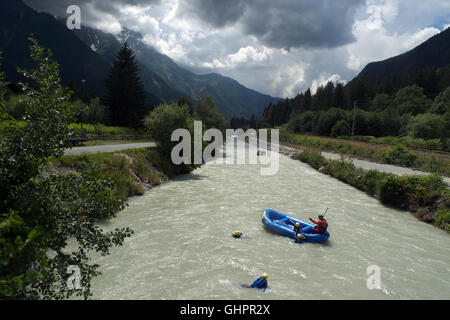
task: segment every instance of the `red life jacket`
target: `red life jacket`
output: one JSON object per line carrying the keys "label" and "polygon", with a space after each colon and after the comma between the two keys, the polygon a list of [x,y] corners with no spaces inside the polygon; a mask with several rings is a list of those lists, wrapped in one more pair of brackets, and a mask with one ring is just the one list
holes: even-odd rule
{"label": "red life jacket", "polygon": [[320,220],[316,222],[317,221],[313,221],[316,225],[315,229],[311,232],[314,233],[321,233],[321,234],[326,232],[327,230],[328,224],[326,220],[324,219],[325,220]]}

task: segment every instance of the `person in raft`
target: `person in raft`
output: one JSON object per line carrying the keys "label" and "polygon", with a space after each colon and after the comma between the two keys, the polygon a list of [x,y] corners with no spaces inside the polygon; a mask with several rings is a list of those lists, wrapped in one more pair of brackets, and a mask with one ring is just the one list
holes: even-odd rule
{"label": "person in raft", "polygon": [[295,243],[303,243],[306,238],[306,236],[304,234],[300,233],[298,233],[295,238]]}
{"label": "person in raft", "polygon": [[311,233],[316,234],[322,234],[326,232],[327,230],[328,224],[326,220],[323,215],[318,215],[319,221],[316,221],[311,218],[309,218],[311,222],[312,222],[316,225],[314,229],[311,232]]}
{"label": "person in raft", "polygon": [[296,222],[293,228],[294,231],[296,235],[299,234],[303,233],[302,232],[302,229],[300,223],[298,222]]}

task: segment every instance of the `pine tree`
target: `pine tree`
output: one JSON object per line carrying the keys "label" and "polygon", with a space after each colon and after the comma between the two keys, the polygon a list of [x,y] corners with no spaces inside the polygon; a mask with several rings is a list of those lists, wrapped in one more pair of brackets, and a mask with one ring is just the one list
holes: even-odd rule
{"label": "pine tree", "polygon": [[142,127],[144,118],[149,109],[146,103],[146,92],[142,82],[138,75],[138,69],[134,54],[126,42],[118,52],[115,60],[106,80],[107,93],[103,99],[103,104],[109,108],[111,123],[113,125],[131,127]]}
{"label": "pine tree", "polygon": [[311,108],[312,102],[312,98],[310,88],[308,88],[304,95],[304,105],[306,110],[310,110]]}
{"label": "pine tree", "polygon": [[337,83],[334,92],[333,100],[333,104],[332,102],[333,107],[342,108],[346,107],[345,106],[345,98],[344,87],[342,83]]}

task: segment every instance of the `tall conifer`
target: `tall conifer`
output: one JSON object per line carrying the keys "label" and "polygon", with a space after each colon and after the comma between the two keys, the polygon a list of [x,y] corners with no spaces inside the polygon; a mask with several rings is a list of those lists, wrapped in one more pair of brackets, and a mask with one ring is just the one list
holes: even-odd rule
{"label": "tall conifer", "polygon": [[138,75],[138,68],[133,51],[129,47],[126,42],[118,52],[115,60],[106,80],[106,84],[107,92],[103,99],[103,103],[109,108],[111,121],[113,125],[131,127],[142,127],[144,118],[149,109],[146,100],[146,92],[143,84]]}

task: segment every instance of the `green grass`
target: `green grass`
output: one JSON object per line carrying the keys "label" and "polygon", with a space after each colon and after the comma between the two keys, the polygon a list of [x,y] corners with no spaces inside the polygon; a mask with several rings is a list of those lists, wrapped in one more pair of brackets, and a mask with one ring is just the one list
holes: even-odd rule
{"label": "green grass", "polygon": [[[137,129],[122,127],[111,126],[107,126],[102,124],[83,124],[83,128],[87,130],[86,131],[88,135],[99,135],[134,136],[138,136],[149,135],[142,129]],[[0,134],[6,132],[10,130],[11,126],[16,126],[21,127],[26,125],[26,121],[19,121],[13,119],[7,120],[0,121]],[[81,135],[81,123],[72,123],[68,127],[74,134]]]}
{"label": "green grass", "polygon": [[[385,137],[378,137],[354,136],[353,140],[366,142],[380,144],[389,144],[391,145],[402,144],[409,147],[423,148],[428,149],[440,150],[444,150],[443,146],[439,139],[432,139],[426,140],[419,138],[415,138],[408,136],[398,138],[389,136]],[[345,136],[337,138],[344,139],[352,139],[352,137]]]}
{"label": "green grass", "polygon": [[434,225],[443,229],[447,231],[448,232],[450,232],[450,209],[442,209],[444,210],[439,210],[436,214],[436,219],[435,217]]}
{"label": "green grass", "polygon": [[135,176],[153,186],[159,185],[161,180],[166,180],[167,178],[161,169],[158,156],[153,154],[155,152],[147,149],[132,149],[114,153],[104,153],[61,157],[52,161],[57,167],[70,168],[80,172],[88,171],[93,172],[97,175],[99,179],[111,180],[116,188],[115,193],[118,198],[124,200],[131,196],[144,194],[144,190],[142,186],[136,182]]}
{"label": "green grass", "polygon": [[[83,128],[86,129],[87,134],[106,135],[130,136],[134,136],[145,135],[145,131],[136,129],[123,127],[108,126],[101,124],[83,124]],[[77,134],[81,134],[81,124],[77,123],[69,124],[69,129]]]}
{"label": "green grass", "polygon": [[130,149],[118,152],[66,156],[51,160],[56,167],[72,169],[78,172],[92,172],[97,175],[99,179],[111,180],[116,187],[115,194],[120,199],[124,200],[131,196],[144,194],[144,190],[141,184],[137,183],[137,180],[156,187],[160,183],[178,175],[187,173],[193,170],[194,166],[181,165],[176,167],[170,160],[161,156],[157,148],[141,148],[139,149]]}

